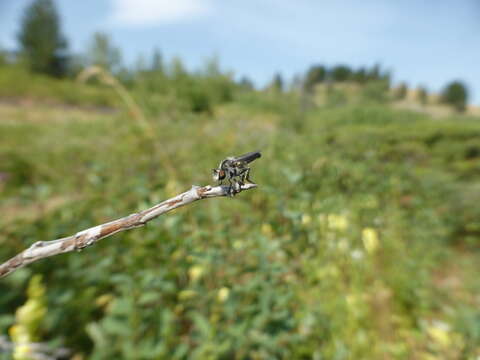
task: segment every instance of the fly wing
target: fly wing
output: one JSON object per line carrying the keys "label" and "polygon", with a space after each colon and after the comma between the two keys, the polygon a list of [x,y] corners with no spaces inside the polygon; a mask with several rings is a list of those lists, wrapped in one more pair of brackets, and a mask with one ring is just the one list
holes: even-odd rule
{"label": "fly wing", "polygon": [[243,162],[249,163],[261,157],[261,155],[260,151],[253,151],[255,152],[250,152],[239,156],[234,159],[237,161],[245,161]]}

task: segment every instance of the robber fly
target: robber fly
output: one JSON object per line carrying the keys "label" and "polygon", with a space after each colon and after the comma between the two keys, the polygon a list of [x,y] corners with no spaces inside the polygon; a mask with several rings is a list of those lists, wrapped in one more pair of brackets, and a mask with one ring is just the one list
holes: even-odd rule
{"label": "robber fly", "polygon": [[241,185],[243,185],[247,182],[253,184],[249,177],[250,171],[248,164],[256,159],[261,157],[261,153],[258,151],[250,152],[237,157],[228,157],[221,161],[217,169],[213,169],[213,180],[222,184],[223,180],[227,180],[230,186],[229,195],[232,196],[240,190]]}

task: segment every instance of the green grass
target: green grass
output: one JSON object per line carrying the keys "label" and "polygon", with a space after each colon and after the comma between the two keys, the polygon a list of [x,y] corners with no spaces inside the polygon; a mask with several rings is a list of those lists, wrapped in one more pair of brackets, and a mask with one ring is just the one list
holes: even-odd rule
{"label": "green grass", "polygon": [[[480,326],[478,266],[480,225],[479,221],[480,120],[465,118],[432,119],[421,114],[391,110],[387,105],[332,106],[301,113],[294,97],[245,92],[207,114],[179,111],[151,117],[156,143],[152,144],[126,114],[69,113],[60,118],[55,108],[8,109],[8,117],[0,115],[0,171],[7,180],[0,183],[0,210],[9,216],[0,216],[0,259],[6,259],[35,241],[62,237],[146,207],[193,185],[210,183],[210,171],[223,157],[261,148],[263,157],[253,164],[252,177],[261,187],[234,198],[205,200],[154,221],[144,228],[119,234],[79,253],[66,254],[35,263],[0,281],[0,329],[4,334],[14,321],[12,314],[24,301],[28,279],[34,274],[44,274],[48,311],[42,323],[41,340],[63,344],[90,359],[122,358],[131,359],[473,359],[480,354]],[[162,167],[162,153],[175,163],[175,173]],[[378,241],[361,239],[366,228],[374,229]]]}
{"label": "green grass", "polygon": [[79,106],[114,107],[119,103],[113,92],[100,87],[89,85],[76,83],[71,80],[63,80],[53,79],[44,75],[30,73],[23,67],[10,65],[12,66],[0,66],[0,97],[9,100],[16,100],[21,99],[24,101],[29,100],[37,103],[41,102],[46,103],[63,104]]}

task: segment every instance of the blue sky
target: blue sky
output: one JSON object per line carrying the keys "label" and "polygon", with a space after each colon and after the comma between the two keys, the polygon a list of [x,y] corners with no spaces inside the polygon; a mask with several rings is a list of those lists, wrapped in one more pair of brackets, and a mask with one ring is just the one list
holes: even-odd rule
{"label": "blue sky", "polygon": [[[155,47],[160,49],[166,59],[179,55],[190,68],[200,67],[208,57],[217,54],[223,67],[240,75],[247,75],[259,85],[264,85],[278,70],[287,78],[304,71],[310,65],[316,63],[332,64],[344,63],[356,66],[380,63],[386,68],[392,70],[395,81],[407,81],[410,86],[423,85],[436,92],[450,80],[459,79],[466,82],[471,92],[472,102],[480,105],[480,0],[383,0],[329,0],[244,0],[240,1],[224,0],[56,0],[63,20],[63,29],[69,40],[71,49],[78,53],[84,51],[95,31],[107,31],[123,52],[125,62],[132,64],[140,54],[148,58]],[[32,0],[0,0],[0,47],[15,48],[15,36],[22,11]]]}

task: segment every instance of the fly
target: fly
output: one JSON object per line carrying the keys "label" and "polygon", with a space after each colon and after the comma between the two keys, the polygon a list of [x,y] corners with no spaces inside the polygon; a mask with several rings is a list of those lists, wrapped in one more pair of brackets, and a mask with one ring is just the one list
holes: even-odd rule
{"label": "fly", "polygon": [[249,163],[261,157],[261,153],[258,151],[251,152],[235,157],[228,157],[221,161],[217,169],[213,169],[213,180],[222,184],[225,179],[230,184],[229,195],[233,196],[240,191],[242,185],[249,183],[254,184],[249,177],[250,171]]}

